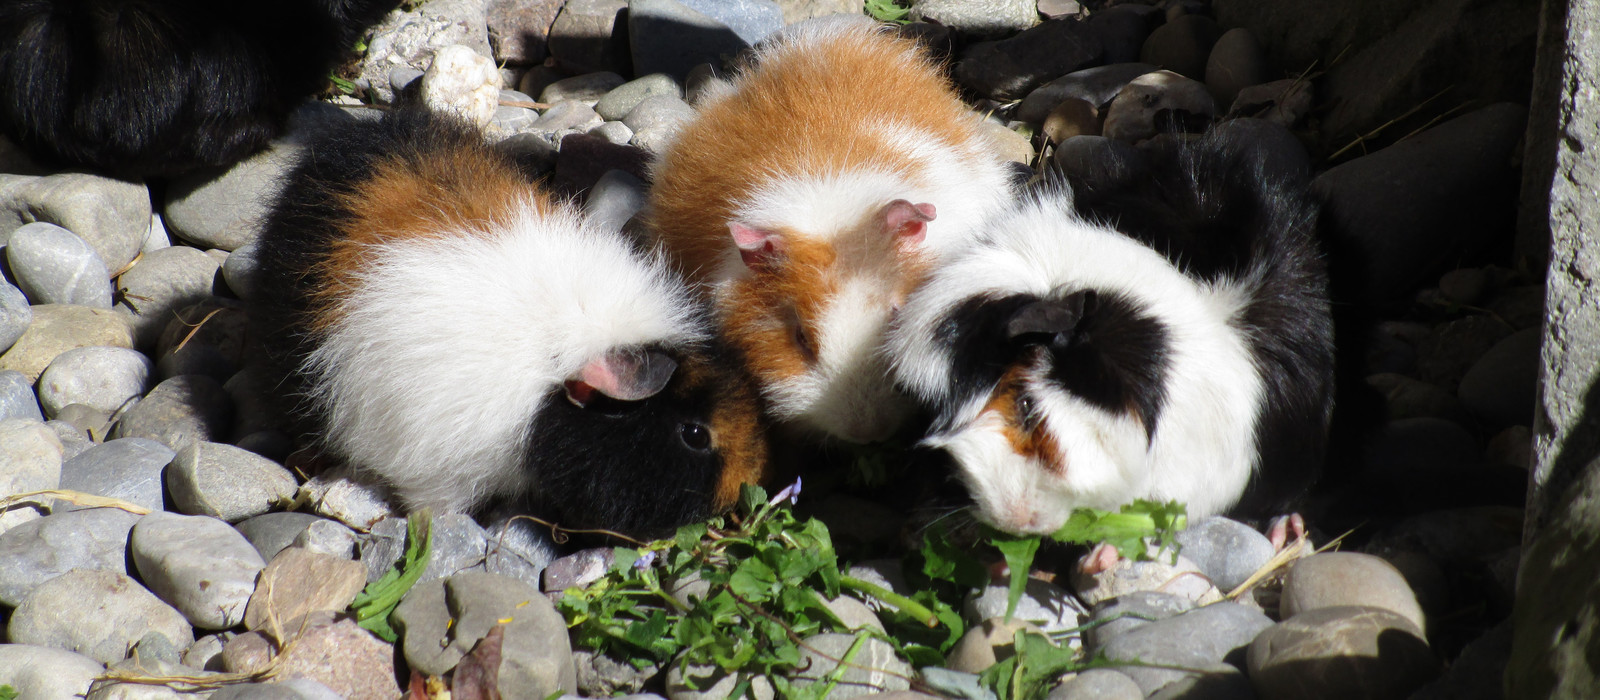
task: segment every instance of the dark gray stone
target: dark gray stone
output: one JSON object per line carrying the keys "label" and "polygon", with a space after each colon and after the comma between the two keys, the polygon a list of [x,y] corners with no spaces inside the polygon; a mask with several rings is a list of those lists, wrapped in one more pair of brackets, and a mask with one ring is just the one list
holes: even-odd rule
{"label": "dark gray stone", "polygon": [[6,638],[15,643],[54,647],[82,653],[102,663],[122,661],[143,636],[151,632],[163,635],[175,646],[187,646],[193,642],[193,632],[183,615],[125,574],[106,570],[77,569],[62,574],[36,586],[9,617]]}
{"label": "dark gray stone", "polygon": [[1526,108],[1501,102],[1451,120],[1386,149],[1333,167],[1315,179],[1312,188],[1325,204],[1323,220],[1337,250],[1341,249],[1363,263],[1355,270],[1361,301],[1374,302],[1402,298],[1424,280],[1436,279],[1444,267],[1473,253],[1513,224],[1515,201],[1511,158],[1525,126]]}
{"label": "dark gray stone", "polygon": [[1082,69],[1053,80],[1031,91],[1012,114],[1015,119],[1036,124],[1041,122],[1057,104],[1068,99],[1080,99],[1098,108],[1107,105],[1127,83],[1141,75],[1158,69],[1152,65],[1139,63],[1126,63]]}
{"label": "dark gray stone", "polygon": [[134,526],[129,542],[131,557],[141,578],[150,589],[178,610],[196,627],[211,630],[227,629],[242,622],[257,576],[267,565],[252,544],[240,533],[221,520],[204,516],[188,516],[162,512],[148,514]]}
{"label": "dark gray stone", "polygon": [[655,73],[640,77],[616,87],[608,92],[594,104],[595,111],[603,118],[609,121],[617,121],[622,119],[635,107],[647,98],[659,95],[668,95],[683,98],[683,89],[679,81],[671,76],[663,73]]}
{"label": "dark gray stone", "polygon": [[1193,519],[1187,528],[1177,534],[1177,541],[1182,547],[1181,554],[1195,562],[1219,589],[1225,592],[1230,591],[1242,584],[1276,553],[1272,545],[1265,536],[1246,525],[1220,516]]}
{"label": "dark gray stone", "polygon": [[[1198,608],[1176,616],[1137,627],[1109,639],[1100,650],[1113,660],[1141,661],[1148,664],[1159,664],[1194,669],[1215,669],[1222,664],[1242,662],[1245,649],[1260,632],[1272,626],[1272,620],[1258,610],[1234,603],[1222,602]],[[1147,695],[1165,686],[1191,675],[1191,671],[1140,666],[1126,666],[1119,669],[1133,679]]]}
{"label": "dark gray stone", "polygon": [[1246,28],[1229,29],[1217,39],[1207,59],[1204,74],[1204,81],[1212,93],[1218,105],[1231,105],[1242,89],[1267,82],[1272,77],[1263,48],[1252,33]]}
{"label": "dark gray stone", "polygon": [[96,508],[55,513],[14,527],[0,534],[0,603],[10,608],[19,605],[33,589],[42,583],[73,569],[94,570],[126,573],[126,551],[129,532],[141,516],[113,508]]}
{"label": "dark gray stone", "polygon": [[1027,29],[1040,22],[1036,0],[982,0],[975,2],[968,0],[914,0],[908,18],[914,21],[925,21],[939,24],[968,35],[981,36],[996,36]]}
{"label": "dark gray stone", "polygon": [[142,396],[149,385],[152,366],[150,360],[140,352],[125,348],[96,346],[69,350],[55,357],[39,378],[36,389],[44,412],[54,419],[67,405],[80,404],[110,415],[126,406],[130,400]]}
{"label": "dark gray stone", "polygon": [[1100,62],[1103,50],[1097,35],[1075,20],[1062,19],[1048,21],[1005,40],[975,44],[968,48],[956,66],[954,74],[957,82],[987,98],[1003,101],[1020,99],[1040,85],[1063,75],[1095,65]]}
{"label": "dark gray stone", "polygon": [[15,418],[23,418],[43,421],[44,417],[32,385],[23,373],[12,370],[0,370],[0,420]]}
{"label": "dark gray stone", "polygon": [[486,14],[488,39],[497,63],[515,65],[533,65],[542,62],[547,54],[546,45],[547,37],[558,12],[564,3],[563,0],[489,0]]}
{"label": "dark gray stone", "polygon": [[574,101],[591,108],[608,93],[625,84],[625,79],[616,73],[608,71],[598,71],[556,80],[544,87],[539,93],[539,102],[554,106],[563,101]]}
{"label": "dark gray stone", "polygon": [[0,353],[4,353],[21,337],[31,323],[33,314],[28,300],[21,290],[7,281],[0,279]]}
{"label": "dark gray stone", "polygon": [[1439,664],[1418,630],[1406,618],[1383,609],[1355,607],[1324,608],[1306,612],[1272,626],[1250,642],[1247,656],[1249,678],[1260,695],[1269,698],[1404,698],[1439,674]]}
{"label": "dark gray stone", "polygon": [[14,231],[28,223],[41,222],[57,225],[75,234],[91,247],[108,270],[118,270],[134,258],[148,234],[152,214],[149,191],[142,182],[121,180],[84,173],[63,173],[36,177],[0,172],[0,245],[4,245]]}
{"label": "dark gray stone", "polygon": [[1095,34],[1103,48],[1102,62],[1109,65],[1139,62],[1143,46],[1153,29],[1166,20],[1154,6],[1132,3],[1123,3],[1099,10],[1091,14],[1086,23],[1089,31]]}
{"label": "dark gray stone", "polygon": [[197,441],[219,441],[228,438],[233,416],[232,403],[220,384],[209,377],[198,375],[184,375],[161,382],[141,401],[123,414],[112,432],[112,438],[136,437],[155,440],[175,450]]}
{"label": "dark gray stone", "polygon": [[690,70],[700,63],[720,63],[759,41],[783,26],[782,10],[773,2],[762,0],[735,0],[724,2],[705,0],[629,0],[628,33],[635,75],[666,73],[679,80],[685,79]]}
{"label": "dark gray stone", "polygon": [[111,308],[111,290],[108,270],[93,248],[72,232],[54,224],[36,222],[23,225],[12,232],[4,247],[7,263],[19,286],[34,304],[71,304],[107,309]]}
{"label": "dark gray stone", "polygon": [[1543,332],[1536,328],[1527,328],[1505,338],[1488,350],[1463,376],[1458,388],[1459,396],[1468,410],[1490,427],[1496,429],[1516,425],[1532,425],[1536,388],[1539,371],[1539,355]]}
{"label": "dark gray stone", "polygon": [[236,446],[197,440],[179,449],[166,472],[166,481],[175,506],[182,512],[193,515],[207,515],[230,522],[238,522],[290,503],[298,487],[294,475],[277,463]]}
{"label": "dark gray stone", "polygon": [[[126,438],[109,440],[67,461],[62,465],[61,488],[125,500],[156,511],[163,510],[163,471],[176,453],[161,443],[146,438]],[[80,507],[62,502],[56,506],[58,511],[76,510]]]}
{"label": "dark gray stone", "polygon": [[1194,600],[1170,594],[1154,591],[1135,591],[1101,603],[1094,606],[1090,621],[1097,624],[1084,632],[1085,647],[1092,650],[1102,648],[1108,640],[1128,631],[1150,623],[1179,615],[1195,608]]}
{"label": "dark gray stone", "polygon": [[629,3],[625,0],[568,0],[555,18],[547,39],[547,47],[550,54],[575,72],[593,71],[630,72],[633,66],[629,54],[627,19]]}
{"label": "dark gray stone", "polygon": [[1216,21],[1207,16],[1186,14],[1161,25],[1151,32],[1142,49],[1139,60],[1176,73],[1196,81],[1205,81],[1207,60],[1212,49],[1223,33]]}
{"label": "dark gray stone", "polygon": [[1046,700],[1143,700],[1144,694],[1136,683],[1125,674],[1113,669],[1105,668],[1096,668],[1081,672],[1072,679],[1053,689]]}
{"label": "dark gray stone", "polygon": [[259,515],[238,523],[234,526],[253,545],[264,560],[269,561],[284,549],[291,545],[304,532],[315,523],[324,522],[325,519],[309,513],[289,512],[276,512]]}

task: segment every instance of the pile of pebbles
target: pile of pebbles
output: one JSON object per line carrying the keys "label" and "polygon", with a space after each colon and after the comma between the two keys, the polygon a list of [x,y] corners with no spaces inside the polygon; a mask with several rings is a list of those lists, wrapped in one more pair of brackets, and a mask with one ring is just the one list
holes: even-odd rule
{"label": "pile of pebbles", "polygon": [[[624,226],[642,204],[648,160],[741,48],[805,16],[862,10],[860,1],[767,2],[432,0],[380,26],[354,78],[360,96],[305,104],[273,147],[230,168],[146,184],[40,168],[0,143],[0,223],[5,279],[0,285],[0,497],[56,489],[119,499],[124,509],[73,498],[35,497],[0,512],[0,679],[30,697],[394,698],[406,671],[445,674],[504,620],[499,682],[506,697],[654,692],[673,698],[716,697],[732,685],[686,682],[572,648],[548,595],[604,571],[605,551],[585,551],[553,562],[460,514],[435,518],[435,559],[395,616],[399,651],[338,614],[400,556],[406,527],[377,492],[331,473],[308,479],[287,466],[293,446],[246,336],[255,240],[265,205],[310,135],[338,120],[376,118],[381,105],[409,99],[461,113],[612,226]],[[1117,617],[1070,641],[1095,654],[1175,667],[1098,669],[1065,679],[1052,698],[1180,698],[1465,697],[1497,686],[1519,544],[1544,288],[1504,258],[1449,271],[1502,236],[1482,202],[1515,199],[1506,172],[1525,120],[1523,107],[1501,103],[1466,112],[1388,148],[1331,163],[1301,139],[1318,106],[1315,80],[1276,73],[1248,29],[1221,29],[1200,0],[1125,2],[920,0],[904,29],[954,61],[954,75],[1016,162],[1094,177],[1113,167],[1138,167],[1141,144],[1211,127],[1239,132],[1273,173],[1309,180],[1326,203],[1330,245],[1359,252],[1371,265],[1341,292],[1375,310],[1341,342],[1365,341],[1359,372],[1370,415],[1334,488],[1307,512],[1320,542],[1362,523],[1339,551],[1306,556],[1246,595],[1224,597],[1274,554],[1259,532],[1220,517],[1192,524],[1176,562],[1127,562],[1094,577],[1075,576],[1070,564],[1040,572],[1014,622],[1003,620],[1004,586],[973,592],[964,613],[972,627],[943,669],[911,669],[884,649],[868,649],[857,659],[893,674],[848,672],[836,696],[908,689],[979,698],[974,675],[1005,654],[1016,624],[1054,632]],[[844,493],[825,494],[811,507],[843,538],[897,547],[906,513]],[[258,671],[279,651],[276,680],[195,690],[93,680],[106,674],[197,677]],[[897,561],[864,562],[853,573],[904,591]],[[868,607],[840,600],[842,618],[877,624]],[[824,652],[852,637],[827,635],[810,643]]]}

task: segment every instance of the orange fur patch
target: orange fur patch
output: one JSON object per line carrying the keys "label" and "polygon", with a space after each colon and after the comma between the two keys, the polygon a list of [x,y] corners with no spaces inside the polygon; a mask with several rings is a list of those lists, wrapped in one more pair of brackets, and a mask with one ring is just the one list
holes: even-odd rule
{"label": "orange fur patch", "polygon": [[1019,364],[1008,370],[999,383],[983,410],[995,412],[1002,419],[1004,436],[1016,454],[1039,461],[1049,469],[1058,473],[1064,472],[1066,468],[1065,458],[1053,436],[1040,424],[1029,427],[1019,405],[1019,400],[1026,389],[1026,365]]}
{"label": "orange fur patch", "polygon": [[502,157],[474,138],[472,142],[451,144],[431,151],[388,154],[375,163],[370,177],[343,195],[345,206],[355,215],[319,266],[320,287],[313,292],[314,330],[324,330],[340,316],[340,303],[358,282],[359,274],[377,249],[411,240],[427,240],[460,235],[486,235],[496,227],[507,225],[520,206],[531,205],[537,213],[547,213],[556,206],[548,194],[529,182]]}
{"label": "orange fur patch", "polygon": [[766,54],[760,65],[737,80],[737,92],[707,107],[677,135],[655,171],[650,206],[650,221],[687,277],[706,281],[734,248],[727,227],[736,204],[767,182],[786,176],[826,177],[865,167],[900,173],[914,182],[918,166],[876,132],[885,121],[904,124],[962,150],[979,140],[978,122],[918,42],[884,31],[846,33],[832,39]]}

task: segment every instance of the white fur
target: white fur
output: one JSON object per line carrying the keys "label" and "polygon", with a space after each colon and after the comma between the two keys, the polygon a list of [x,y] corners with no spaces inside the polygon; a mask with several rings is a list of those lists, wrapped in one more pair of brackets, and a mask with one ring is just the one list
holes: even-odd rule
{"label": "white fur", "polygon": [[1065,459],[1063,476],[1013,453],[999,433],[998,418],[982,410],[988,396],[973,399],[959,409],[952,430],[929,441],[952,451],[985,517],[998,526],[1019,531],[1047,532],[1057,528],[1075,506],[1110,508],[1137,498],[1184,501],[1193,516],[1222,512],[1238,500],[1255,466],[1254,426],[1263,391],[1245,336],[1229,323],[1241,312],[1246,296],[1238,283],[1212,286],[1187,277],[1155,251],[1115,231],[1072,217],[1069,193],[1057,192],[1024,203],[986,225],[987,240],[958,256],[909,297],[887,346],[898,383],[927,403],[950,403],[951,358],[936,342],[941,332],[937,325],[954,307],[975,296],[1064,293],[1087,289],[1122,294],[1167,327],[1171,352],[1165,380],[1166,400],[1147,450],[1142,427],[1130,418],[1101,410],[1044,383],[1035,371],[1028,384]]}
{"label": "white fur", "polygon": [[595,230],[567,209],[545,218],[525,206],[511,225],[482,232],[451,232],[387,244],[374,250],[339,306],[337,320],[308,362],[313,399],[328,409],[331,449],[393,486],[407,506],[464,512],[491,495],[512,493],[527,487],[520,461],[533,418],[550,391],[611,347],[657,342],[675,344],[699,341],[706,333],[693,318],[686,290],[671,277],[662,258],[641,259],[619,234]]}

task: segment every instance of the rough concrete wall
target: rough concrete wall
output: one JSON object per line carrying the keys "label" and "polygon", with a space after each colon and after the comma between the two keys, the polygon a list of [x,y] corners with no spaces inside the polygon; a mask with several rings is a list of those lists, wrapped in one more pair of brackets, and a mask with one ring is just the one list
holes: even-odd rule
{"label": "rough concrete wall", "polygon": [[1513,615],[1514,633],[1512,657],[1505,674],[1508,698],[1600,698],[1600,385],[1600,173],[1600,4],[1592,0],[1551,0],[1543,20],[1565,24],[1542,34],[1561,43],[1561,50],[1541,51],[1538,85],[1557,91],[1556,133],[1540,140],[1555,152],[1549,195],[1550,262],[1548,272],[1541,391],[1535,417],[1535,464],[1528,501],[1526,547]]}

